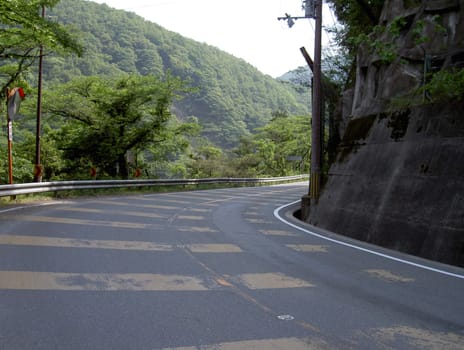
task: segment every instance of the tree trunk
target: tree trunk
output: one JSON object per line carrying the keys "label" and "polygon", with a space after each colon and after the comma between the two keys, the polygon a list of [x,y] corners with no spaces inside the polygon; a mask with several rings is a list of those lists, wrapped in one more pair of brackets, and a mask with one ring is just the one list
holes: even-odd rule
{"label": "tree trunk", "polygon": [[129,177],[128,165],[126,159],[125,154],[123,154],[118,156],[119,173],[122,179],[128,179]]}

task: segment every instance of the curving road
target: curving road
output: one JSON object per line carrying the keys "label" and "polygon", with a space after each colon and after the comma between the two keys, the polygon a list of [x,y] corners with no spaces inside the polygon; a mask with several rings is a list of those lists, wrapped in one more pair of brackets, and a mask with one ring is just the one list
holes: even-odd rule
{"label": "curving road", "polygon": [[0,350],[51,349],[309,349],[464,349],[464,270],[373,247],[304,225],[289,215],[296,206],[287,204],[298,200],[307,190],[307,183],[278,186],[211,190],[116,197],[95,197],[0,209]]}

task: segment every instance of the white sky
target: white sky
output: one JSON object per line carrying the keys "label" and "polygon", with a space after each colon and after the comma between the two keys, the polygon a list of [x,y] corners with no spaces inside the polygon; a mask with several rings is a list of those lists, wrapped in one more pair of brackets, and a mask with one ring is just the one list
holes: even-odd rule
{"label": "white sky", "polygon": [[[148,20],[158,24],[167,29],[178,33],[186,37],[215,46],[235,56],[243,59],[257,68],[262,72],[273,77],[277,77],[300,66],[306,66],[306,62],[300,52],[300,47],[305,46],[310,55],[313,56],[314,20],[298,19],[293,27],[289,28],[286,21],[278,21],[276,17],[282,17],[287,13],[293,16],[303,16],[302,0],[91,0],[98,3],[105,3],[111,7],[134,12]],[[333,17],[328,8],[324,5],[324,26],[333,24]],[[327,35],[323,32],[323,42],[327,42]]]}

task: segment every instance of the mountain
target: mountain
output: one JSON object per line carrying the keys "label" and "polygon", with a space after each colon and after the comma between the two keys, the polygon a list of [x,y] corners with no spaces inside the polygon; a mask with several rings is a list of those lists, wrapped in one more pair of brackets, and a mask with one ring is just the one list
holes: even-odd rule
{"label": "mountain", "polygon": [[44,74],[45,84],[51,84],[65,82],[75,77],[95,75],[114,75],[129,73],[163,75],[168,71],[188,82],[192,86],[196,88],[196,92],[188,94],[174,105],[175,114],[181,118],[196,116],[203,127],[203,134],[217,145],[226,148],[234,147],[242,136],[252,133],[254,129],[267,123],[272,117],[273,113],[282,112],[292,115],[309,113],[309,97],[299,91],[291,84],[279,81],[261,72],[246,62],[215,47],[189,39],[170,31],[135,14],[83,0],[63,0],[47,14],[53,19],[70,26],[78,32],[85,46],[85,53],[83,57],[47,57],[44,66]]}

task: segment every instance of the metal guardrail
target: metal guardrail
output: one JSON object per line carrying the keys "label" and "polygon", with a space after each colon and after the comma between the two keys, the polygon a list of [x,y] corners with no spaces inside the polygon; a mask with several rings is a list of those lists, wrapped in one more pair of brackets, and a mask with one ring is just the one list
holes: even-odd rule
{"label": "metal guardrail", "polygon": [[307,179],[309,175],[297,175],[293,176],[268,178],[218,178],[196,179],[161,179],[121,180],[94,180],[72,181],[59,181],[51,182],[29,183],[6,185],[0,185],[0,197],[47,192],[52,192],[70,190],[98,189],[121,188],[150,187],[160,186],[212,184],[245,184],[254,185],[296,181]]}

